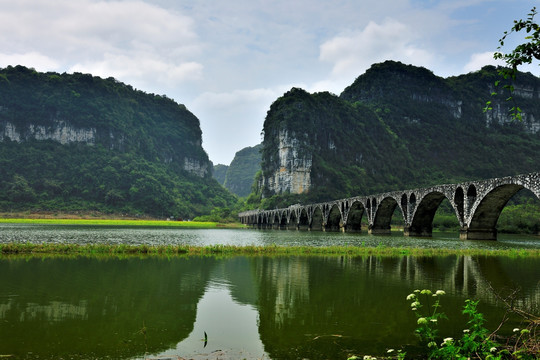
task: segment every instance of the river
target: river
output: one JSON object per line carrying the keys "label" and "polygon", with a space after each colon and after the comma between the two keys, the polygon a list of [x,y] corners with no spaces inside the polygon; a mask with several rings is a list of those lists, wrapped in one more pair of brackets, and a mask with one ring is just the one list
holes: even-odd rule
{"label": "river", "polygon": [[[480,299],[480,309],[488,319],[487,328],[496,328],[505,310],[496,295],[505,295],[517,288],[521,289],[515,301],[521,307],[538,312],[540,301],[540,258],[527,258],[454,256],[434,257],[263,256],[207,257],[0,257],[0,355],[14,355],[16,359],[86,359],[90,358],[139,359],[176,355],[195,359],[345,359],[350,355],[383,355],[389,348],[413,350],[417,340],[413,333],[417,321],[405,297],[415,289],[446,290],[441,302],[449,319],[440,323],[441,336],[459,337],[465,327],[466,320],[460,312],[466,298]],[[159,245],[172,244],[210,245],[215,244],[246,245],[314,246],[333,245],[498,248],[540,248],[540,237],[501,236],[497,242],[461,241],[456,234],[437,234],[431,239],[405,238],[399,235],[383,237],[354,234],[266,230],[186,230],[182,229],[17,225],[0,225],[0,242],[115,243]],[[501,331],[510,333],[512,328],[523,326],[516,317],[505,325]]]}

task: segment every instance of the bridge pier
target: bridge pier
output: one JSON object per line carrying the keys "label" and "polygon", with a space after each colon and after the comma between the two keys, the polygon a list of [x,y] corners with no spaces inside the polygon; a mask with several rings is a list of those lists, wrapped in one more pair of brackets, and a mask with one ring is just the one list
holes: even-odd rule
{"label": "bridge pier", "polygon": [[469,229],[466,227],[460,228],[460,240],[497,240],[497,228],[491,229]]}

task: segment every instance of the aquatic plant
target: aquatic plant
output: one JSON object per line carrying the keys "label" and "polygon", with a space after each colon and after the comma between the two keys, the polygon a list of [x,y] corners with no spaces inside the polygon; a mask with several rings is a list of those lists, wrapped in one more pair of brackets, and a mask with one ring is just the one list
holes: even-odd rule
{"label": "aquatic plant", "polygon": [[[428,359],[537,359],[538,349],[525,348],[525,339],[521,339],[522,336],[530,338],[530,330],[526,329],[522,331],[514,329],[515,334],[520,332],[520,337],[514,336],[506,339],[505,345],[496,340],[496,334],[501,326],[492,332],[484,327],[485,319],[483,314],[479,312],[477,307],[479,302],[469,299],[465,300],[462,313],[468,317],[467,325],[460,339],[449,337],[441,339],[438,335],[438,320],[447,317],[441,310],[440,299],[446,293],[442,290],[437,290],[434,294],[430,289],[414,290],[406,299],[411,302],[411,309],[415,312],[418,327],[415,329],[415,333],[419,338]],[[434,298],[434,304],[430,304]]]}
{"label": "aquatic plant", "polygon": [[[441,310],[441,297],[447,294],[442,289],[434,292],[428,289],[421,290],[417,289],[405,298],[410,302],[410,308],[415,313],[417,326],[414,332],[419,337],[421,354],[412,358],[454,360],[467,360],[474,359],[497,360],[508,359],[531,360],[540,358],[540,337],[537,330],[540,324],[540,318],[512,307],[507,308],[507,312],[516,312],[528,320],[528,327],[524,329],[514,328],[512,335],[504,337],[497,334],[502,324],[507,320],[506,316],[495,331],[491,332],[484,326],[485,320],[484,315],[477,310],[478,302],[470,299],[465,300],[462,312],[468,319],[465,329],[463,329],[461,338],[441,337],[438,333],[439,320],[448,318]],[[381,356],[380,359],[390,359],[405,360],[407,353],[403,350],[389,349],[386,356]],[[370,355],[359,356],[353,355],[346,360],[372,360],[377,358]],[[503,298],[507,307],[509,306]],[[514,292],[511,296],[515,296]]]}

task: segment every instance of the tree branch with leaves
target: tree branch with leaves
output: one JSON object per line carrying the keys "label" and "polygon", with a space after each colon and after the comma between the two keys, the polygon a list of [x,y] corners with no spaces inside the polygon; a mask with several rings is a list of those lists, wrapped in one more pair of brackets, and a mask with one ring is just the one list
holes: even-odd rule
{"label": "tree branch with leaves", "polygon": [[[502,60],[506,63],[506,67],[500,69],[499,74],[505,79],[510,79],[515,80],[518,71],[518,67],[524,64],[531,64],[535,59],[540,61],[540,25],[535,22],[535,17],[537,13],[536,7],[533,7],[525,20],[514,20],[514,25],[509,31],[505,31],[503,36],[499,41],[499,46],[494,54],[494,59],[498,60]],[[500,50],[504,47],[506,39],[512,34],[520,32],[524,30],[527,34],[525,38],[526,42],[518,45],[510,53],[505,53]],[[519,106],[515,105],[509,111],[511,115],[514,119],[522,120],[522,111]],[[507,84],[502,87],[514,93],[514,85]],[[491,101],[487,101],[484,111],[491,110]],[[511,95],[505,100],[510,101],[515,101]],[[495,86],[499,85],[501,81],[496,81]],[[498,95],[495,91],[492,95]]]}

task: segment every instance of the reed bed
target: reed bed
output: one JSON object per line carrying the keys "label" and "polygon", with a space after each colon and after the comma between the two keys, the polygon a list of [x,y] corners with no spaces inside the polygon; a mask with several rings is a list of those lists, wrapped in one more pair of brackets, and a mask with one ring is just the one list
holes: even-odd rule
{"label": "reed bed", "polygon": [[540,257],[540,249],[502,249],[498,250],[478,249],[456,249],[393,247],[328,246],[322,247],[300,246],[280,246],[276,245],[264,246],[249,245],[245,246],[223,245],[198,246],[186,245],[162,245],[158,246],[140,245],[110,245],[96,244],[88,245],[66,244],[41,244],[19,243],[0,244],[0,256],[49,254],[47,255],[68,255],[97,256],[101,255],[120,256],[133,255],[142,256],[235,256],[239,255],[248,256],[288,256],[293,255],[306,256],[313,255],[336,256],[440,256],[460,255],[483,256],[534,257]]}

